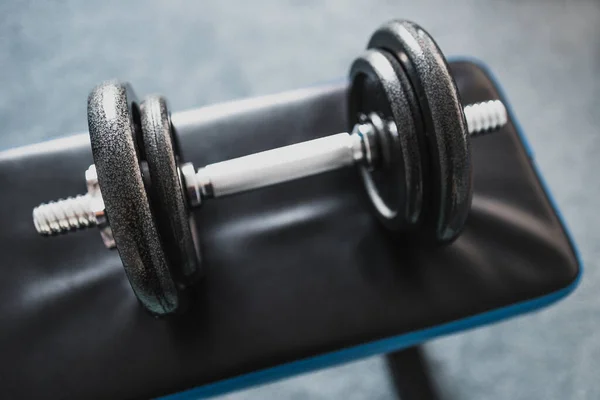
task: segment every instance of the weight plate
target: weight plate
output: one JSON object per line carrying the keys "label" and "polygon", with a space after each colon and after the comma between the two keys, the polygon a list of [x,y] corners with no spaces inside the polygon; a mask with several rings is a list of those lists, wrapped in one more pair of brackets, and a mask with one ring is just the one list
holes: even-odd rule
{"label": "weight plate", "polygon": [[140,110],[141,127],[145,159],[149,169],[151,185],[150,192],[151,209],[155,217],[165,253],[173,270],[172,272],[176,280],[185,286],[191,284],[199,277],[201,262],[194,220],[188,211],[179,169],[179,149],[173,132],[166,100],[159,96],[149,96],[141,103]]}
{"label": "weight plate", "polygon": [[429,175],[431,199],[426,200],[431,206],[431,212],[427,212],[426,223],[429,227],[425,229],[434,240],[441,243],[450,242],[458,236],[464,225],[470,209],[472,194],[472,177],[470,147],[466,122],[456,86],[444,57],[438,46],[426,31],[414,23],[406,21],[392,21],[376,31],[371,38],[368,47],[387,50],[392,53],[401,64],[408,76],[419,103],[424,124],[424,129],[429,145]]}
{"label": "weight plate", "polygon": [[178,310],[180,303],[179,291],[172,277],[151,210],[143,180],[138,144],[141,139],[139,125],[139,111],[136,98],[129,84],[107,82],[96,87],[88,97],[88,121],[92,150],[106,212],[125,271],[136,296],[146,309],[156,315],[170,314]]}
{"label": "weight plate", "polygon": [[369,118],[374,125],[381,124],[375,127],[375,152],[378,156],[376,168],[361,167],[361,175],[376,214],[387,228],[396,231],[404,231],[419,224],[422,209],[423,179],[421,152],[418,141],[421,118],[408,81],[401,72],[401,68],[395,59],[385,51],[375,50],[368,50],[352,64],[350,71],[351,86],[349,94],[349,122],[351,127],[358,123],[361,115]]}

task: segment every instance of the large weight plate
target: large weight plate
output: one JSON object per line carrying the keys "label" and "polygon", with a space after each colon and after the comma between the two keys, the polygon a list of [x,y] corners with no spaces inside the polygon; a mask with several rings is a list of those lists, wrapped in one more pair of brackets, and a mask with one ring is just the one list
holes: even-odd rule
{"label": "large weight plate", "polygon": [[96,87],[88,97],[88,123],[93,155],[107,215],[122,262],[131,285],[137,297],[146,309],[156,315],[169,314],[178,311],[180,304],[179,290],[172,277],[151,210],[143,179],[138,144],[140,140],[139,113],[136,97],[128,84],[113,82],[107,82]]}
{"label": "large weight plate", "polygon": [[368,47],[387,50],[392,53],[401,64],[408,76],[420,105],[429,149],[429,177],[430,199],[426,200],[429,205],[426,222],[425,235],[440,243],[450,242],[460,234],[469,212],[472,198],[472,177],[470,147],[467,127],[457,89],[442,52],[428,33],[419,26],[409,21],[392,21],[376,31],[371,38]]}

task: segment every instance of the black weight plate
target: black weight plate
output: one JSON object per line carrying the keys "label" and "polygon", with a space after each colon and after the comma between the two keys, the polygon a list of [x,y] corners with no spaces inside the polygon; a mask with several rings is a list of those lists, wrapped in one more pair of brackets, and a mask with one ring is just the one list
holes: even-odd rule
{"label": "black weight plate", "polygon": [[372,171],[362,166],[361,173],[366,189],[377,216],[387,228],[396,231],[403,231],[415,226],[419,223],[422,210],[423,180],[421,153],[418,142],[420,123],[417,106],[408,81],[400,72],[401,68],[392,56],[384,51],[368,50],[352,64],[350,71],[351,87],[349,93],[349,123],[351,129],[361,117],[374,112],[387,127],[379,127],[376,131],[377,146],[375,150],[379,155],[378,165]]}
{"label": "black weight plate", "polygon": [[138,145],[140,139],[139,124],[139,110],[135,96],[129,84],[107,82],[96,87],[88,97],[88,121],[92,150],[107,215],[125,271],[135,294],[144,307],[157,316],[176,312],[180,305],[179,292],[170,272],[151,210],[142,175]]}
{"label": "black weight plate", "polygon": [[173,132],[166,100],[159,96],[149,96],[140,104],[140,116],[145,160],[149,169],[151,184],[151,208],[156,220],[165,251],[175,279],[184,286],[193,283],[200,275],[201,261],[194,219],[190,218],[190,214],[185,199],[179,168],[179,149]]}
{"label": "black weight plate", "polygon": [[430,152],[430,168],[431,210],[426,214],[430,232],[425,234],[440,243],[450,242],[460,234],[469,212],[472,198],[472,176],[470,146],[466,122],[456,86],[442,52],[427,32],[417,25],[408,21],[391,21],[376,31],[371,38],[368,47],[390,51],[402,65],[408,76],[419,102]]}

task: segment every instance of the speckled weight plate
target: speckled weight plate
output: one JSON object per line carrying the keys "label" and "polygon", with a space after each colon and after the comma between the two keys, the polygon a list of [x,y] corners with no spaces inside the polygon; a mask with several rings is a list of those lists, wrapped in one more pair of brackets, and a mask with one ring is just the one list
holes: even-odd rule
{"label": "speckled weight plate", "polygon": [[138,146],[139,136],[139,111],[136,98],[130,85],[116,82],[106,82],[96,87],[88,97],[88,121],[92,150],[108,218],[121,259],[131,285],[139,301],[153,314],[162,315],[176,312],[180,305],[178,289],[172,277],[152,213],[143,180]]}
{"label": "speckled weight plate", "polygon": [[446,243],[453,240],[459,235],[463,228],[470,209],[472,196],[472,176],[470,146],[467,127],[457,89],[445,59],[438,46],[428,33],[415,23],[400,20],[387,23],[375,32],[371,38],[368,47],[389,50],[401,64],[408,76],[420,105],[430,154],[428,184],[431,194],[430,198],[424,200],[429,203],[424,236],[440,243]]}

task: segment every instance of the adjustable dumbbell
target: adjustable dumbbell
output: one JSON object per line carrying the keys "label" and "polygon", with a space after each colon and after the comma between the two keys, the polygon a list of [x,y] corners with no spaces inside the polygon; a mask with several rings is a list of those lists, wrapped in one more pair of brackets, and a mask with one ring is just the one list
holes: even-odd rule
{"label": "adjustable dumbbell", "polygon": [[192,163],[180,163],[178,146],[166,100],[158,96],[147,97],[140,105],[128,84],[108,82],[96,87],[88,97],[88,121],[94,164],[85,172],[88,194],[40,205],[33,210],[33,219],[37,232],[47,236],[97,225],[107,248],[118,249],[133,290],[144,307],[156,315],[172,314],[181,310],[186,297],[184,291],[202,275],[200,248],[190,211],[208,199],[222,197],[350,166],[357,166],[376,217],[391,231],[416,233],[425,241],[441,244],[451,242],[460,234],[470,208],[472,193],[470,137],[502,127],[507,121],[506,109],[498,99],[463,107],[445,59],[433,39],[419,25],[406,21],[391,21],[374,33],[364,54],[351,65],[348,110],[350,131],[205,166],[196,170]]}

